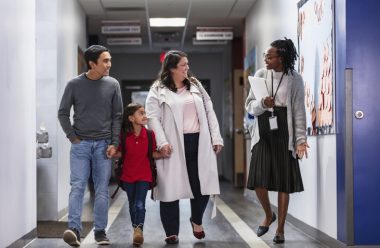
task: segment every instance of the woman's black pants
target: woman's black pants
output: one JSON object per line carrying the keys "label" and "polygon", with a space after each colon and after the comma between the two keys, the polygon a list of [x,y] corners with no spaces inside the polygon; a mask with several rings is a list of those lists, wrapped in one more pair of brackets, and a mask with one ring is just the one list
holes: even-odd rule
{"label": "woman's black pants", "polygon": [[[191,205],[191,221],[198,225],[202,225],[202,218],[206,208],[209,199],[209,195],[201,195],[199,176],[198,175],[198,155],[199,133],[193,133],[191,134],[184,134],[185,154],[187,168],[189,180],[194,199],[190,199]],[[179,200],[171,202],[160,202],[160,214],[162,223],[167,237],[173,235],[178,235],[179,231],[179,223],[180,219],[179,212]]]}

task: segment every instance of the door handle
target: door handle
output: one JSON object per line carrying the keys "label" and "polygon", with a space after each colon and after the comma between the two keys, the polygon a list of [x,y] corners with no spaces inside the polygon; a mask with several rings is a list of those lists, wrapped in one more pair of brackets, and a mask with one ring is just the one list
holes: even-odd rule
{"label": "door handle", "polygon": [[362,119],[364,116],[364,112],[360,110],[359,110],[355,112],[355,118],[358,119]]}
{"label": "door handle", "polygon": [[235,133],[238,134],[242,134],[243,133],[243,129],[237,129],[239,128],[235,129]]}

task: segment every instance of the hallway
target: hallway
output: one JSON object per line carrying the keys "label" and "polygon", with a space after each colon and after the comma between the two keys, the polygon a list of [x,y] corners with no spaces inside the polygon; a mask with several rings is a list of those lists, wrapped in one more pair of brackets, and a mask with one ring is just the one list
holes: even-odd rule
{"label": "hallway", "polygon": [[[259,238],[256,236],[255,231],[263,218],[263,213],[260,207],[256,204],[244,197],[242,189],[233,188],[231,184],[223,182],[220,187],[222,193],[217,201],[217,216],[213,219],[208,218],[211,216],[213,205],[210,200],[204,218],[204,225],[206,234],[206,238],[200,241],[194,238],[191,232],[191,227],[189,223],[190,211],[190,205],[187,199],[180,202],[181,216],[179,239],[179,245],[166,245],[164,241],[165,236],[159,216],[159,202],[155,202],[150,199],[148,194],[146,205],[146,218],[144,230],[145,239],[143,247],[147,248],[166,247],[195,248],[247,248],[251,247],[260,248],[274,247],[309,248],[329,247],[311,238],[288,222],[285,227],[285,232],[286,243],[277,245],[272,242],[277,222],[272,225],[267,234]],[[123,191],[119,192],[116,200],[112,204],[109,213],[109,225],[107,234],[111,241],[111,245],[106,247],[133,247],[132,242],[132,229],[128,210],[128,206],[126,194]],[[62,239],[42,238],[38,238],[25,247],[32,248],[69,247]],[[104,247],[95,245],[92,232],[84,239],[81,240],[82,243],[80,247],[88,248],[93,247]]]}

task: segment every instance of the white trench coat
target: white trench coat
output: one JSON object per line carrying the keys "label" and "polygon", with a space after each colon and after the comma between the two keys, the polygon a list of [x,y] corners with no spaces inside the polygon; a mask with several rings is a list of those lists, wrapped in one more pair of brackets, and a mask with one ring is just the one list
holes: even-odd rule
{"label": "white trench coat", "polygon": [[[147,97],[146,104],[146,111],[148,119],[148,127],[154,131],[158,149],[169,143],[172,147],[172,152],[170,158],[160,159],[156,160],[157,170],[157,186],[154,188],[153,197],[156,200],[167,202],[183,199],[194,198],[191,189],[188,176],[185,157],[183,127],[183,105],[177,94],[158,82],[155,82],[151,88]],[[196,85],[192,83],[190,91],[193,95],[200,126],[198,153],[198,170],[202,195],[211,195],[220,194],[217,166],[217,160],[216,155],[213,149],[213,145],[223,145],[223,140],[220,133],[219,126],[212,104],[210,97],[200,83]],[[203,102],[204,97],[205,105]]]}

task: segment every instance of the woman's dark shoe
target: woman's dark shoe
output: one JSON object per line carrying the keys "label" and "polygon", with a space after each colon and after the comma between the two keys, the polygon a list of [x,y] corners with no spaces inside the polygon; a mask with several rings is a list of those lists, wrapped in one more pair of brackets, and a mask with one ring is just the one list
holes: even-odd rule
{"label": "woman's dark shoe", "polygon": [[[257,236],[259,237],[263,235],[268,232],[269,228],[269,226],[259,226],[257,230]],[[270,224],[268,225],[270,225],[276,220],[276,216],[274,212],[272,214],[272,218]]]}
{"label": "woman's dark shoe", "polygon": [[180,241],[179,240],[177,235],[172,235],[170,236],[165,239],[165,242],[168,244],[176,244]]}
{"label": "woman's dark shoe", "polygon": [[190,217],[190,221],[193,232],[193,234],[197,239],[201,239],[205,238],[205,232],[203,230],[199,232],[194,231],[194,226],[192,220],[191,222],[191,218]]}
{"label": "woman's dark shoe", "polygon": [[285,239],[284,234],[278,233],[274,236],[273,241],[274,243],[279,244],[284,243],[285,241]]}

